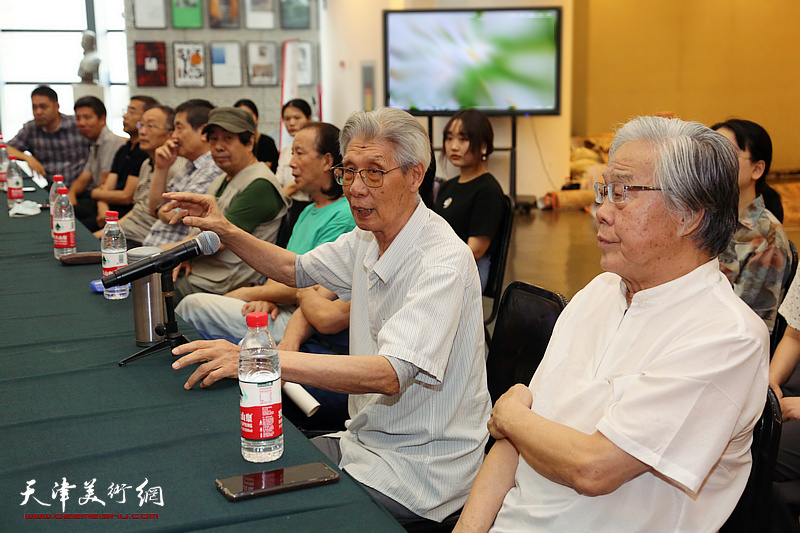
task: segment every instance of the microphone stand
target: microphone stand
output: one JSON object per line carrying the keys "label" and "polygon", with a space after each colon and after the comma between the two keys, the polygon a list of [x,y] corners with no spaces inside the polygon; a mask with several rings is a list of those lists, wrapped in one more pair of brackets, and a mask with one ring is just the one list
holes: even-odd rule
{"label": "microphone stand", "polygon": [[124,366],[128,363],[135,360],[152,354],[168,348],[172,349],[180,345],[190,342],[186,337],[179,332],[175,316],[173,298],[174,292],[174,288],[172,276],[172,270],[161,273],[161,285],[165,303],[166,311],[166,322],[155,326],[155,332],[160,335],[164,335],[165,338],[152,346],[146,348],[120,361],[118,366]]}

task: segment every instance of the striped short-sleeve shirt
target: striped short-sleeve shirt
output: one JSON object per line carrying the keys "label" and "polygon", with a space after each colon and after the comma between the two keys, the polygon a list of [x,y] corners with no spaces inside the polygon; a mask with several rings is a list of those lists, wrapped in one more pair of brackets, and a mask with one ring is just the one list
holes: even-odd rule
{"label": "striped short-sleeve shirt", "polygon": [[296,258],[298,287],[318,283],[334,291],[344,300],[351,300],[350,355],[384,355],[410,363],[420,370],[410,382],[402,383],[400,392],[392,397],[380,394],[349,395],[350,422],[341,443],[342,459],[340,466],[362,483],[384,493],[418,515],[438,521],[462,507],[482,461],[490,409],[485,370],[481,292],[476,264],[469,249],[443,219],[420,202],[415,212],[382,256],[372,233],[357,229]]}

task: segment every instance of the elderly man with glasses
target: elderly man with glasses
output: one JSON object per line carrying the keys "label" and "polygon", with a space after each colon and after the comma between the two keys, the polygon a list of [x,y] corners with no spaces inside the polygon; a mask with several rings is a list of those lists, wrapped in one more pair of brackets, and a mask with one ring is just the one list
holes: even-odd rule
{"label": "elderly man with glasses", "polygon": [[[355,478],[400,521],[441,520],[460,508],[479,468],[488,434],[486,427],[490,406],[485,373],[480,285],[476,264],[470,251],[443,219],[428,209],[417,193],[431,158],[428,134],[416,119],[401,110],[386,108],[371,113],[357,112],[347,120],[340,137],[343,161],[333,174],[342,185],[358,228],[301,256],[255,239],[224,221],[211,197],[172,193],[163,196],[175,202],[164,209],[184,208],[173,220],[218,233],[224,245],[271,279],[296,287],[319,284],[335,292],[342,300],[350,300],[350,355],[321,355],[279,351],[284,380],[349,394],[350,421],[342,438],[314,442]],[[188,389],[200,381],[204,387],[223,377],[236,377],[237,346],[225,341],[197,341],[172,350],[183,357],[172,365],[176,368],[202,362],[186,383]]]}
{"label": "elderly man with glasses", "polygon": [[716,532],[734,509],[749,476],[752,432],[766,399],[769,339],[764,323],[737,297],[719,269],[717,257],[725,249],[737,224],[737,155],[726,138],[699,124],[657,117],[640,117],[622,127],[613,141],[604,180],[594,188],[600,208],[596,215],[602,267],[606,270],[575,296],[558,320],[545,356],[529,386],[515,385],[495,403],[488,427],[497,441],[486,458],[455,531],[675,531]]}

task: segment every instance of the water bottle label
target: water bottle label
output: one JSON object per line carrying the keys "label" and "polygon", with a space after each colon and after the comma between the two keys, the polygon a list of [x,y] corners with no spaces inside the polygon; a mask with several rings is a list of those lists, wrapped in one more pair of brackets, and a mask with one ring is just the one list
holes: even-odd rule
{"label": "water bottle label", "polygon": [[13,181],[8,185],[8,199],[23,199],[23,191],[21,183],[16,185]]}
{"label": "water bottle label", "polygon": [[0,171],[0,182],[6,182],[7,180],[7,172],[4,171]]}
{"label": "water bottle label", "polygon": [[255,383],[240,381],[240,408],[241,434],[243,438],[253,440],[264,440],[276,438],[282,435],[281,383],[279,379],[271,382],[261,383]]}
{"label": "water bottle label", "polygon": [[107,276],[119,268],[127,266],[127,256],[126,252],[102,252],[102,273],[104,277]]}
{"label": "water bottle label", "polygon": [[54,221],[53,234],[55,248],[73,248],[76,246],[75,227],[75,219],[68,219],[66,220],[58,220]]}

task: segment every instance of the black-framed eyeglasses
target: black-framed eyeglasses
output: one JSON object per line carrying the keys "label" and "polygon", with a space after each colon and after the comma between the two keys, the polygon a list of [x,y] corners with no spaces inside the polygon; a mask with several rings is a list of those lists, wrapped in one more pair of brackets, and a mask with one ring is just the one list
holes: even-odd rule
{"label": "black-framed eyeglasses", "polygon": [[402,167],[399,166],[386,170],[372,168],[359,170],[354,168],[340,166],[332,169],[334,177],[339,185],[346,186],[351,186],[358,173],[367,187],[374,188],[378,188],[382,186],[386,174]]}
{"label": "black-framed eyeglasses", "polygon": [[627,198],[627,191],[658,191],[663,190],[656,187],[632,185],[628,185],[622,182],[613,182],[606,185],[597,181],[594,185],[595,201],[600,204],[603,204],[607,196],[612,203],[624,203]]}

